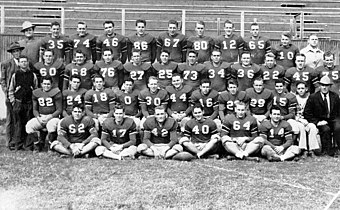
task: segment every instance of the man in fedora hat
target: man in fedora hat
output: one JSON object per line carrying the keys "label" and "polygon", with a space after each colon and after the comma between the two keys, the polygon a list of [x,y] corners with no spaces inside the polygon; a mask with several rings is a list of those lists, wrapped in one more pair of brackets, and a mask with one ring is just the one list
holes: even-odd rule
{"label": "man in fedora hat", "polygon": [[28,21],[24,21],[22,25],[22,28],[21,33],[22,31],[25,37],[24,39],[18,41],[18,42],[24,49],[22,52],[22,54],[27,56],[31,65],[33,66],[35,63],[39,62],[39,56],[40,46],[39,41],[34,35],[35,25]]}
{"label": "man in fedora hat", "polygon": [[19,57],[24,47],[20,46],[18,42],[13,42],[12,44],[11,42],[9,49],[6,51],[12,54],[12,58],[9,59],[1,63],[1,80],[0,78],[1,87],[6,97],[5,101],[7,114],[6,112],[6,137],[7,141],[6,145],[7,145],[9,149],[14,149],[13,132],[14,132],[13,111],[13,109],[8,97],[8,92],[12,76],[19,68],[18,64],[19,62]]}
{"label": "man in fedora hat", "polygon": [[331,156],[335,156],[335,152],[332,143],[332,137],[339,147],[340,143],[340,122],[339,118],[340,112],[340,99],[338,94],[330,90],[330,86],[332,85],[331,79],[327,76],[323,76],[320,80],[320,90],[317,92],[311,95],[307,101],[304,111],[304,115],[306,120],[311,123],[315,124],[319,130],[321,140],[322,148],[323,153]]}

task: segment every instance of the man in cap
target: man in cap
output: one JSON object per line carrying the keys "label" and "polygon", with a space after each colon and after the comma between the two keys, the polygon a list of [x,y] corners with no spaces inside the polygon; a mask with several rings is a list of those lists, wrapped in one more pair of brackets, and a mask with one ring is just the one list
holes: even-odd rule
{"label": "man in cap", "polygon": [[26,21],[22,24],[22,28],[21,32],[24,33],[25,38],[17,42],[25,49],[22,52],[22,54],[27,56],[31,65],[33,66],[35,63],[39,62],[40,42],[34,35],[35,25],[28,21]]}
{"label": "man in cap", "polygon": [[1,80],[0,78],[1,87],[4,93],[6,98],[5,101],[7,113],[6,114],[6,137],[7,141],[6,145],[11,149],[14,149],[14,141],[13,143],[14,129],[13,112],[12,105],[9,100],[8,93],[9,88],[11,79],[13,74],[19,69],[18,62],[19,64],[19,57],[24,47],[20,46],[18,42],[12,42],[7,52],[8,52],[12,54],[12,58],[9,59],[1,63]]}
{"label": "man in cap", "polygon": [[340,100],[339,95],[332,91],[329,90],[332,84],[330,78],[327,76],[323,76],[320,81],[320,90],[317,92],[311,95],[307,101],[304,111],[304,116],[307,121],[316,125],[319,130],[321,141],[323,154],[327,153],[326,154],[330,156],[335,156],[333,145],[332,147],[332,139],[335,140],[339,148],[340,142],[340,123],[339,118],[340,112],[339,108],[340,104]]}

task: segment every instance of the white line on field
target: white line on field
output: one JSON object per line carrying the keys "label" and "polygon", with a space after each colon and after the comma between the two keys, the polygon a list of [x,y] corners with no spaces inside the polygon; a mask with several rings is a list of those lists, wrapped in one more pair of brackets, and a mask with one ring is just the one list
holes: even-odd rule
{"label": "white line on field", "polygon": [[[338,195],[339,197],[340,193],[340,190],[337,194],[325,191],[313,189],[313,188],[306,187],[300,184],[296,183],[296,184],[284,182],[282,181],[271,179],[255,175],[249,174],[242,172],[227,169],[216,166],[213,166],[202,163],[196,162],[197,164],[202,165],[220,170],[237,173],[242,175],[251,177],[259,179],[263,179],[270,182],[276,183],[282,185],[287,185],[292,187],[301,189],[305,190],[314,191],[318,191],[324,193],[328,195],[335,196],[333,197],[334,201]],[[333,200],[331,201],[334,202]]]}
{"label": "white line on field", "polygon": [[331,206],[333,203],[337,198],[338,197],[340,196],[340,191],[338,191],[338,193],[334,195],[332,199],[329,203],[324,209],[324,210],[328,210]]}

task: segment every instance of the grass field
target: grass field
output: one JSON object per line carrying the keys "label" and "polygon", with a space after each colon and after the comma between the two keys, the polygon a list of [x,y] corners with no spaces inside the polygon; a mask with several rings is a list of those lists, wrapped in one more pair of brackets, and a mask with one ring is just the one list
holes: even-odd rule
{"label": "grass field", "polygon": [[[8,210],[15,209],[138,209],[323,209],[336,197],[340,189],[340,159],[336,159],[325,157],[296,162],[272,163],[264,161],[259,163],[243,161],[212,160],[197,160],[190,162],[181,162],[165,160],[134,160],[116,161],[95,158],[85,159],[63,159],[57,156],[50,156],[45,153],[34,155],[29,152],[12,152],[0,146],[0,209]],[[340,203],[340,198],[336,198],[330,209],[339,209]]]}

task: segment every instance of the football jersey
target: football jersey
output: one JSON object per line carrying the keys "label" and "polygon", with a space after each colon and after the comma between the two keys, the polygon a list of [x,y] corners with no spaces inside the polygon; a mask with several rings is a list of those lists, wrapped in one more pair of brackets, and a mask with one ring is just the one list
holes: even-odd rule
{"label": "football jersey", "polygon": [[41,47],[45,49],[49,49],[53,51],[54,55],[54,60],[61,59],[67,63],[71,62],[70,61],[70,41],[66,36],[62,35],[61,35],[57,38],[53,38],[49,35],[44,37],[41,39]]}
{"label": "football jersey", "polygon": [[238,89],[241,91],[243,91],[247,89],[248,88],[252,87],[254,80],[259,77],[262,77],[263,74],[261,68],[256,64],[252,64],[248,66],[244,66],[239,63],[236,63],[231,66],[231,74],[233,78],[237,79],[238,85],[239,85]]}
{"label": "football jersey", "polygon": [[183,75],[182,76],[184,81],[184,85],[188,85],[192,87],[194,89],[199,87],[200,85],[200,81],[204,72],[204,66],[203,64],[199,64],[197,63],[193,65],[192,66],[186,63],[181,63],[179,64],[178,65],[178,72]]}
{"label": "football jersey", "polygon": [[197,54],[198,52],[197,62],[199,63],[203,63],[210,60],[211,54],[214,47],[214,41],[211,37],[207,36],[201,36],[203,37],[195,36],[191,36],[193,37],[189,37],[187,41],[187,48],[190,49],[194,50]]}
{"label": "football jersey", "polygon": [[271,51],[271,45],[270,40],[266,37],[260,36],[256,39],[252,38],[254,37],[249,37],[244,40],[245,42],[245,47],[244,45],[245,50],[246,50],[250,51],[251,55],[251,61],[256,64],[263,64],[265,60],[265,55]]}
{"label": "football jersey", "polygon": [[293,144],[292,134],[293,134],[291,125],[287,122],[283,120],[279,122],[278,126],[274,126],[269,120],[266,120],[261,123],[259,127],[260,135],[268,141],[275,146],[284,146],[284,148],[286,148]]}
{"label": "football jersey", "polygon": [[209,93],[207,95],[203,94],[202,93],[200,89],[194,90],[191,96],[191,102],[193,106],[199,103],[203,108],[204,112],[204,116],[210,116],[215,112],[213,111],[218,110],[218,99],[219,93],[215,90],[211,89]]}
{"label": "football jersey", "polygon": [[337,93],[338,94],[340,94],[340,66],[336,65],[332,67],[334,68],[329,68],[325,66],[320,66],[316,68],[316,71],[318,75],[318,79],[320,79],[324,76],[328,76],[331,80],[333,83],[334,84],[330,86],[330,90],[331,90]]}
{"label": "football jersey", "polygon": [[227,91],[224,91],[218,96],[219,110],[224,112],[224,115],[230,114],[234,113],[234,108],[236,100],[237,101],[241,101],[247,104],[249,101],[249,99],[245,91],[239,91],[234,95]]}
{"label": "football jersey", "polygon": [[169,100],[169,97],[166,90],[162,89],[158,89],[156,93],[151,93],[149,89],[147,88],[140,92],[138,99],[140,104],[145,104],[146,106],[146,110],[149,114],[150,115],[154,115],[155,111],[155,107],[162,105],[164,105],[166,106]]}
{"label": "football jersey", "polygon": [[177,63],[173,62],[170,61],[168,64],[162,64],[158,62],[156,62],[152,65],[155,72],[158,78],[158,83],[160,87],[165,88],[166,86],[171,85],[172,80],[172,76],[177,70]]}
{"label": "football jersey", "polygon": [[246,91],[246,93],[250,100],[249,107],[251,113],[257,115],[268,115],[273,102],[273,94],[270,90],[266,89],[262,89],[264,90],[260,93],[255,92],[254,88],[248,88]]}
{"label": "football jersey", "polygon": [[[112,50],[113,53],[112,54],[114,60],[119,60],[119,62],[122,58],[122,54],[127,53],[127,42],[125,37],[119,34],[114,33],[112,36],[108,36],[105,34],[98,37],[96,41],[97,56],[97,60],[101,60],[102,59],[101,55],[102,57],[103,50],[108,48]],[[126,61],[122,61],[123,63]]]}
{"label": "football jersey", "polygon": [[223,121],[222,127],[221,136],[238,137],[254,137],[258,136],[258,131],[257,122],[256,118],[250,115],[244,115],[246,116],[242,119],[236,117],[235,114],[230,114],[232,115],[227,115],[224,122]]}
{"label": "football jersey", "polygon": [[166,87],[166,91],[168,92],[169,97],[169,101],[168,105],[169,109],[173,112],[185,112],[187,116],[188,115],[190,114],[189,106],[189,100],[193,90],[191,86],[187,85],[182,86],[182,88],[178,89],[171,85]]}
{"label": "football jersey", "polygon": [[197,121],[196,119],[192,119],[188,121],[185,125],[184,136],[188,137],[193,143],[206,143],[210,141],[211,140],[211,136],[215,134],[218,134],[217,127],[216,123],[211,119],[209,118],[208,118]]}
{"label": "football jersey", "polygon": [[296,92],[296,87],[297,83],[301,81],[305,82],[307,86],[310,93],[314,93],[314,86],[317,82],[318,78],[317,72],[313,69],[309,67],[306,66],[300,71],[295,68],[297,67],[293,67],[288,69],[285,74],[285,79],[286,83],[290,86],[290,91],[294,93]]}
{"label": "football jersey", "polygon": [[71,63],[67,65],[65,69],[64,82],[64,86],[63,90],[68,89],[69,84],[69,80],[72,75],[80,75],[81,79],[80,87],[78,88],[83,88],[88,90],[92,88],[92,81],[91,79],[94,73],[93,67],[95,66],[92,63],[88,62],[85,63],[81,65],[78,65]]}
{"label": "football jersey", "polygon": [[291,93],[288,93],[284,92],[280,94],[278,94],[274,89],[273,94],[274,98],[273,99],[273,105],[279,107],[281,112],[281,116],[283,116],[285,120],[291,119],[295,119],[295,115],[297,108],[297,99],[295,95]]}
{"label": "football jersey", "polygon": [[84,96],[87,90],[82,88],[81,88],[77,91],[73,91],[68,89],[63,91],[62,93],[63,97],[63,110],[65,110],[68,115],[71,115],[74,103],[75,104],[84,104]]}
{"label": "football jersey", "polygon": [[[143,125],[144,129],[144,133],[147,133],[151,135],[150,139],[151,143],[156,144],[168,144],[173,139],[170,139],[170,133],[173,133],[175,136],[177,141],[176,129],[177,130],[178,123],[172,118],[166,118],[162,125],[159,124],[154,116],[152,117],[147,118]],[[143,135],[146,136],[146,134]]]}
{"label": "football jersey", "polygon": [[[102,127],[102,134],[101,138],[103,139],[107,139],[111,140],[114,144],[124,144],[124,148],[125,147],[128,147],[132,145],[133,145],[130,140],[132,139],[136,139],[137,132],[136,127],[136,125],[133,119],[127,117],[123,118],[123,122],[120,124],[116,123],[114,118],[112,117],[113,118],[108,118],[104,120]],[[125,144],[129,142],[130,143],[129,145],[125,145]]]}
{"label": "football jersey", "polygon": [[264,64],[260,66],[260,67],[263,73],[263,77],[264,87],[270,90],[274,90],[275,88],[275,80],[282,79],[284,79],[285,71],[285,70],[282,66],[278,65],[274,65],[273,68],[269,68]]}
{"label": "football jersey", "polygon": [[88,33],[84,36],[80,36],[77,34],[72,35],[70,38],[71,56],[73,56],[77,50],[79,50],[83,52],[86,58],[86,60],[94,60],[93,57],[95,57],[96,43],[96,37],[93,35]]}
{"label": "football jersey", "polygon": [[136,116],[139,112],[140,109],[138,100],[139,90],[133,89],[133,91],[129,93],[127,93],[121,90],[117,91],[117,102],[124,106],[125,108],[125,115],[132,116]]}
{"label": "football jersey", "polygon": [[276,63],[279,65],[283,66],[285,70],[286,70],[292,67],[295,67],[295,64],[296,54],[300,53],[299,52],[299,50],[295,45],[291,44],[287,45],[289,46],[284,46],[281,44],[279,44],[272,49],[272,51],[275,55]]}
{"label": "football jersey", "polygon": [[95,131],[95,124],[94,120],[90,117],[89,116],[85,116],[81,119],[80,123],[75,121],[73,117],[74,116],[67,116],[61,120],[60,127],[60,131],[65,138],[71,143],[81,143],[87,139],[91,134],[91,132]]}
{"label": "football jersey", "polygon": [[209,61],[204,62],[205,70],[207,77],[211,82],[211,88],[219,92],[226,90],[226,85],[227,81],[231,75],[230,74],[230,66],[231,64],[226,62],[222,62],[216,67]]}
{"label": "football jersey", "polygon": [[43,88],[39,88],[35,90],[34,89],[32,98],[35,102],[36,100],[38,105],[38,110],[39,114],[43,115],[47,115],[52,114],[56,111],[62,107],[57,107],[59,101],[61,106],[62,97],[61,93],[59,89],[60,88],[54,88],[47,92],[45,92],[41,89]]}
{"label": "football jersey", "polygon": [[141,60],[144,62],[152,62],[154,61],[156,52],[152,52],[156,50],[156,39],[151,35],[147,33],[143,34],[145,35],[140,36],[136,34],[132,35],[133,36],[128,37],[128,41],[132,48],[133,49],[140,50],[141,52]]}
{"label": "football jersey", "polygon": [[243,50],[244,46],[244,41],[242,37],[235,34],[232,34],[232,36],[228,38],[225,37],[225,35],[222,35],[216,38],[215,43],[215,47],[221,51],[222,52],[221,59],[223,61],[230,62],[228,63],[237,62]]}
{"label": "football jersey", "polygon": [[54,62],[50,66],[44,65],[44,63],[43,62],[39,62],[34,65],[34,67],[36,71],[35,72],[39,78],[43,77],[48,76],[52,77],[53,82],[52,83],[52,88],[58,87],[60,90],[63,86],[63,79],[65,67],[62,61],[61,60],[57,60]]}
{"label": "football jersey", "polygon": [[150,63],[149,62],[145,62],[138,66],[133,65],[133,63],[129,62],[124,64],[125,73],[125,77],[126,77],[130,78],[134,80],[134,85],[135,89],[142,90],[146,88],[147,86],[146,87],[147,82],[152,70],[152,67]]}
{"label": "football jersey", "polygon": [[112,89],[107,88],[100,91],[98,91],[91,89],[86,92],[84,98],[86,107],[87,107],[95,114],[106,114],[110,112],[110,111],[114,109],[115,99],[116,101],[116,96]]}
{"label": "football jersey", "polygon": [[104,86],[107,88],[118,87],[119,83],[120,82],[118,81],[123,79],[121,78],[124,74],[124,70],[123,66],[121,62],[117,60],[114,60],[110,63],[106,63],[102,60],[98,61],[97,61],[93,68],[94,72],[95,72],[103,76],[105,84]]}
{"label": "football jersey", "polygon": [[159,34],[158,38],[157,39],[157,47],[161,49],[158,51],[166,50],[171,53],[170,54],[169,60],[175,62],[180,63],[185,61],[185,55],[184,53],[187,49],[187,41],[186,36],[180,33],[177,33],[173,35],[169,35],[168,31],[163,33]]}

